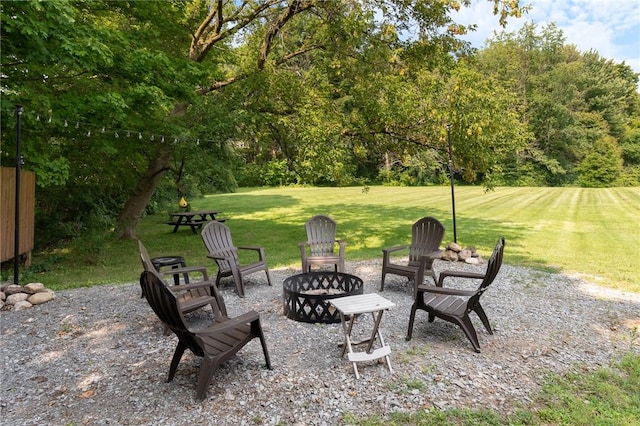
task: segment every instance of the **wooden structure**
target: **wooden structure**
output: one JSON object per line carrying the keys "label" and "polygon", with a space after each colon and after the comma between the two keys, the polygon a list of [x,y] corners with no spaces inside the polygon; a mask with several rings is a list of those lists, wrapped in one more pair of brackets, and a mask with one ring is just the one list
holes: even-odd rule
{"label": "wooden structure", "polygon": [[[15,167],[0,167],[0,261],[4,262],[14,258],[15,246],[15,224],[16,178]],[[35,173],[31,171],[21,170],[20,174],[19,243],[19,255],[26,255],[25,265],[29,266],[31,262],[31,252],[34,246],[35,202]]]}

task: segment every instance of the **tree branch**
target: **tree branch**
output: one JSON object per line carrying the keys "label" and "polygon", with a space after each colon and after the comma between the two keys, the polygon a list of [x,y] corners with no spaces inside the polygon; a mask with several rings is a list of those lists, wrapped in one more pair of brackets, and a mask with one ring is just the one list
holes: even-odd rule
{"label": "tree branch", "polygon": [[306,1],[293,0],[276,21],[272,25],[267,32],[263,41],[258,59],[257,66],[258,69],[263,69],[267,59],[273,40],[278,33],[291,18],[297,14],[313,7],[312,1],[304,0]]}

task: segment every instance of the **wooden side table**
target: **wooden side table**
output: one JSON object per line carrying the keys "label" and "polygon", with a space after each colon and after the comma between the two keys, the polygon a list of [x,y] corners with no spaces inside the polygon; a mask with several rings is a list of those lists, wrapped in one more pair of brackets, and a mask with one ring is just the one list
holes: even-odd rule
{"label": "wooden side table", "polygon": [[[391,308],[396,307],[394,303],[375,293],[359,295],[331,299],[330,302],[338,311],[341,319],[342,326],[345,337],[345,345],[343,348],[342,357],[348,350],[348,360],[353,363],[353,367],[356,379],[360,379],[357,367],[357,362],[369,361],[384,357],[390,372],[393,372],[390,360],[391,349],[384,341],[379,328],[383,312]],[[357,315],[371,312],[374,324],[370,339],[358,342],[352,342],[351,333]],[[353,345],[367,344],[365,351],[358,352],[354,352]],[[380,345],[379,348],[373,349],[373,345],[377,337]]]}

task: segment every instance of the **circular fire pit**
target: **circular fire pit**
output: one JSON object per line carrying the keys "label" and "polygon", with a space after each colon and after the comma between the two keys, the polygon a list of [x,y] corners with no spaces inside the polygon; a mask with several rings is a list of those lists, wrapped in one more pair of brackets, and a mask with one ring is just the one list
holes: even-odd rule
{"label": "circular fire pit", "polygon": [[363,294],[363,282],[361,278],[350,274],[334,272],[308,272],[289,277],[283,281],[283,295],[284,313],[288,318],[303,322],[318,323],[339,323],[340,319],[338,312],[330,305],[329,300],[340,297]]}

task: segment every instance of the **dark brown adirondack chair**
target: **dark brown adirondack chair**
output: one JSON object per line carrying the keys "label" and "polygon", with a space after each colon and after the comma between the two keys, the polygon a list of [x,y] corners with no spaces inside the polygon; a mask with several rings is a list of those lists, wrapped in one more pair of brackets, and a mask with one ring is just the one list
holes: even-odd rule
{"label": "dark brown adirondack chair", "polygon": [[[412,225],[412,237],[411,244],[399,246],[383,249],[383,259],[381,285],[381,291],[384,291],[385,278],[387,274],[392,274],[404,276],[414,282],[414,288],[415,290],[416,274],[422,256],[428,256],[425,273],[433,278],[435,283],[435,277],[432,267],[433,260],[440,254],[439,248],[444,235],[445,229],[441,222],[432,217],[423,217]],[[394,262],[392,256],[401,253],[406,253],[408,250],[408,262],[404,263]]]}
{"label": "dark brown adirondack chair", "polygon": [[[423,272],[419,272],[416,279],[422,284],[417,286],[414,303],[411,310],[407,336],[407,340],[411,339],[416,310],[420,309],[428,312],[428,321],[433,322],[436,317],[460,326],[472,344],[475,351],[480,353],[480,347],[477,334],[469,316],[470,312],[475,312],[480,319],[489,334],[494,334],[486,314],[480,303],[480,298],[498,274],[502,263],[505,240],[502,236],[497,243],[491,256],[487,263],[485,273],[478,273],[458,271],[444,271],[440,273],[436,286],[425,285]],[[475,290],[461,290],[443,287],[443,282],[446,277],[455,277],[481,280],[479,287]],[[421,262],[425,267],[428,262],[428,258],[424,257]]]}
{"label": "dark brown adirondack chair", "polygon": [[[345,250],[346,242],[340,240],[336,240],[336,222],[329,217],[324,215],[317,215],[308,220],[305,226],[308,241],[299,243],[303,272],[311,272],[311,265],[333,265],[337,272],[345,272]],[[336,254],[336,247],[338,250]]]}
{"label": "dark brown adirondack chair", "polygon": [[[222,223],[214,221],[210,221],[204,228],[201,233],[202,239],[208,251],[207,257],[213,259],[216,263],[218,267],[218,272],[216,278],[216,286],[219,285],[221,278],[232,276],[239,296],[244,298],[244,287],[243,278],[247,275],[263,270],[266,274],[268,283],[271,287],[271,281],[269,271],[266,262],[264,248],[255,246],[241,246],[235,247],[232,241],[230,229]],[[238,254],[238,250],[254,251],[258,256],[258,261],[247,264],[240,264]]]}
{"label": "dark brown adirondack chair", "polygon": [[[154,271],[162,278],[169,275],[185,275],[185,284],[171,285],[163,280],[171,292],[175,294],[180,308],[181,312],[186,314],[210,305],[215,301],[211,294],[214,283],[209,280],[208,274],[206,268],[201,266],[184,267],[163,271],[159,271],[155,268],[143,243],[138,239],[139,251],[143,267],[145,271]],[[186,277],[193,273],[197,273],[201,275],[201,281],[187,280]],[[169,329],[165,327],[165,334],[169,335]],[[142,297],[147,296],[142,288]]]}
{"label": "dark brown adirondack chair", "polygon": [[215,372],[220,365],[228,360],[254,338],[259,338],[261,343],[267,368],[272,368],[258,312],[252,311],[231,319],[225,314],[226,310],[223,299],[217,288],[213,288],[213,297],[216,303],[212,303],[214,318],[212,323],[206,327],[198,330],[191,330],[186,323],[178,302],[175,296],[162,281],[155,271],[144,271],[140,278],[140,283],[145,292],[147,301],[160,320],[179,338],[170,366],[167,382],[172,381],[184,352],[188,349],[197,356],[202,357],[196,389],[196,399],[201,401],[205,397],[207,390]]}

